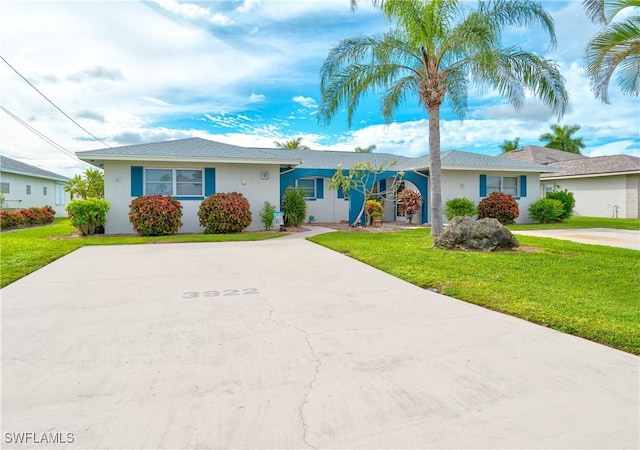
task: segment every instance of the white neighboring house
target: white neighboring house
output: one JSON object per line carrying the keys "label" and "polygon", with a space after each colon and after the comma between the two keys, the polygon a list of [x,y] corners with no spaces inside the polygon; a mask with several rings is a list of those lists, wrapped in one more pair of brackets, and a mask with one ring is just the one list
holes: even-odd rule
{"label": "white neighboring house", "polygon": [[575,216],[599,217],[640,218],[640,158],[624,154],[595,157],[589,157],[536,146],[529,146],[524,148],[506,153],[498,156],[505,159],[537,162],[555,168],[556,172],[542,174],[540,178],[541,195],[556,190],[567,190],[573,193],[576,201],[574,212]]}
{"label": "white neighboring house", "polygon": [[0,155],[0,190],[5,197],[4,209],[14,210],[32,207],[43,207],[49,204],[56,212],[56,217],[67,217],[66,207],[70,196],[63,190],[68,178],[5,156]]}
{"label": "white neighboring house", "polygon": [[[108,234],[133,233],[133,228],[128,218],[131,201],[140,196],[154,194],[171,195],[180,201],[183,207],[181,232],[202,232],[197,215],[200,204],[204,198],[217,192],[241,192],[249,201],[253,217],[249,230],[263,229],[258,213],[266,200],[278,207],[286,190],[292,187],[303,188],[307,193],[308,216],[313,215],[318,222],[345,222],[354,223],[363,203],[363,195],[353,191],[346,196],[341,192],[329,189],[329,180],[339,167],[346,172],[357,162],[368,162],[377,167],[391,161],[397,161],[396,165],[379,176],[376,182],[380,191],[384,191],[398,173],[403,172],[404,187],[419,191],[425,201],[413,220],[414,224],[429,224],[428,184],[429,178],[429,157],[411,158],[392,154],[253,148],[242,147],[196,138],[185,139],[80,152],[75,153],[80,159],[103,169],[105,178],[105,197],[111,204],[105,229]],[[459,151],[447,151],[442,154],[443,206],[449,198],[465,197],[477,203],[493,191],[502,191],[513,195],[519,203],[521,212],[518,222],[527,222],[527,206],[539,198],[540,173],[558,170],[540,164],[500,159],[495,157]],[[397,214],[398,206],[393,193],[385,199],[384,221],[405,221]]]}

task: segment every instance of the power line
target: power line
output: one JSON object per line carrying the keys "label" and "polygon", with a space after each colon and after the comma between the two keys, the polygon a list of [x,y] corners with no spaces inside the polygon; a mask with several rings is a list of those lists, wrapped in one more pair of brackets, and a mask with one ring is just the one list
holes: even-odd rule
{"label": "power line", "polygon": [[8,115],[26,128],[34,134],[61,152],[77,161],[84,161],[79,160],[75,154],[68,150],[64,147],[46,136],[42,133],[34,128],[2,105],[0,105],[0,109]]}
{"label": "power line", "polygon": [[4,58],[0,54],[0,59],[8,66],[30,86],[61,113],[77,126],[81,129],[86,133],[107,147],[113,148],[101,139],[97,137],[86,129],[72,118],[60,108],[51,100],[44,94],[39,90],[25,77]]}

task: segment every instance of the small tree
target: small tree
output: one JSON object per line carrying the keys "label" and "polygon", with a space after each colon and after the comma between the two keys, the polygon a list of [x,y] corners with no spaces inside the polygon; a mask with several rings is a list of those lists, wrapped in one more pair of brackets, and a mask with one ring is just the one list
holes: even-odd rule
{"label": "small tree", "polygon": [[386,161],[378,165],[377,163],[365,162],[356,163],[348,172],[343,171],[340,165],[330,181],[330,189],[335,190],[341,189],[345,195],[350,191],[354,190],[360,193],[365,197],[360,211],[352,227],[361,222],[363,215],[365,215],[366,219],[365,223],[369,223],[370,219],[366,210],[366,202],[375,197],[383,197],[388,194],[394,194],[397,190],[401,182],[404,175],[402,171],[396,173],[393,178],[393,182],[383,191],[378,191],[376,185],[379,176],[396,165],[398,161]]}
{"label": "small tree", "polygon": [[404,216],[408,219],[410,225],[412,222],[413,216],[418,212],[423,201],[423,199],[419,191],[414,191],[405,187],[398,195],[398,201],[403,207]]}
{"label": "small tree", "polygon": [[298,227],[304,222],[307,214],[306,191],[302,189],[289,189],[284,192],[281,208],[284,214],[285,225],[289,226]]}
{"label": "small tree", "polygon": [[270,230],[273,226],[275,216],[276,206],[265,200],[263,209],[259,213],[261,221],[264,226],[266,231]]}
{"label": "small tree", "polygon": [[65,192],[69,193],[72,200],[75,198],[85,199],[90,198],[104,198],[104,173],[96,169],[88,169],[81,175],[76,174],[76,175],[65,183],[64,188]]}

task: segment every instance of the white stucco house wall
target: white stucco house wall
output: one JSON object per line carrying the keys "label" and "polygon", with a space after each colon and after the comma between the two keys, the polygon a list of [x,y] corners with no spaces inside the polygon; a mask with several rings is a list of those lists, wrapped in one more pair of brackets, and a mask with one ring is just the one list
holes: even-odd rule
{"label": "white stucco house wall", "polygon": [[[308,216],[313,216],[317,222],[354,222],[361,208],[363,200],[362,194],[352,191],[345,196],[343,192],[330,189],[330,178],[339,168],[346,171],[357,163],[366,161],[377,167],[395,160],[397,164],[379,176],[375,182],[381,192],[402,172],[404,186],[420,192],[424,200],[422,207],[413,220],[414,224],[429,224],[429,157],[412,158],[390,154],[256,148],[241,147],[197,138],[186,139],[80,152],[76,153],[80,159],[103,169],[105,177],[105,199],[111,203],[105,230],[108,234],[133,233],[133,228],[128,219],[130,202],[138,196],[154,194],[172,195],[183,204],[182,232],[202,232],[197,215],[200,204],[205,197],[218,192],[240,192],[249,200],[253,221],[248,230],[262,230],[259,213],[266,201],[279,206],[286,189],[294,187],[305,189],[307,196]],[[465,197],[477,203],[494,190],[501,190],[513,194],[520,204],[521,214],[519,222],[529,221],[526,212],[529,204],[539,198],[539,174],[554,170],[539,164],[499,159],[495,157],[459,151],[449,151],[442,154],[443,205],[450,198]],[[384,221],[405,221],[404,217],[398,217],[395,195],[391,193],[385,200]]]}
{"label": "white stucco house wall", "polygon": [[596,157],[589,157],[559,151],[542,147],[531,146],[500,155],[504,159],[533,161],[547,165],[557,171],[542,174],[540,178],[540,189],[542,197],[553,190],[567,190],[573,193],[576,203],[574,209],[574,216],[632,218],[640,218],[640,158],[624,154]]}
{"label": "white stucco house wall", "polygon": [[67,217],[66,207],[69,201],[69,196],[64,190],[64,185],[69,179],[63,176],[5,156],[0,155],[0,191],[5,197],[4,209],[14,210],[37,207],[51,206],[56,212],[57,217]]}

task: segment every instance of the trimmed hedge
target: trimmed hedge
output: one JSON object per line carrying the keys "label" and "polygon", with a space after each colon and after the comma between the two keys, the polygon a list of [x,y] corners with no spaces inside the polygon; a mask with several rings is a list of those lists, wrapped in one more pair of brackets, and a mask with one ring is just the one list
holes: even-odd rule
{"label": "trimmed hedge", "polygon": [[55,216],[55,210],[48,205],[40,208],[34,207],[13,211],[0,211],[0,229],[5,230],[36,225],[44,225],[53,223]]}
{"label": "trimmed hedge", "polygon": [[573,209],[575,205],[575,199],[572,192],[565,189],[564,191],[557,191],[551,192],[546,195],[546,198],[560,201],[563,205],[563,212],[559,219],[560,221],[565,220],[571,217],[573,213]]}
{"label": "trimmed hedge", "polygon": [[560,220],[560,218],[564,213],[563,203],[559,200],[547,198],[543,198],[533,203],[529,207],[529,216],[532,220],[544,223],[555,222]]}
{"label": "trimmed hedge", "polygon": [[130,207],[129,220],[133,225],[134,230],[139,234],[145,236],[153,236],[172,235],[177,233],[183,224],[181,220],[182,214],[182,204],[171,196],[153,195],[148,196],[138,197],[131,202]]}
{"label": "trimmed hedge", "polygon": [[75,226],[82,235],[103,234],[106,221],[106,215],[110,207],[110,203],[102,198],[88,198],[86,199],[79,199],[73,200],[67,205],[66,209],[71,220],[72,225]]}
{"label": "trimmed hedge", "polygon": [[452,220],[455,217],[463,216],[470,217],[474,217],[477,213],[477,209],[473,201],[469,199],[465,198],[454,198],[447,201],[445,206],[447,218],[448,220]]}
{"label": "trimmed hedge", "polygon": [[204,227],[207,234],[220,234],[238,232],[242,231],[250,225],[252,221],[249,202],[241,193],[233,192],[229,193],[217,193],[210,196],[203,200],[199,208],[198,215],[200,225]]}
{"label": "trimmed hedge", "polygon": [[514,224],[516,219],[519,215],[519,206],[516,200],[511,195],[498,192],[494,192],[479,202],[478,209],[478,219],[489,218],[496,218],[502,225]]}

